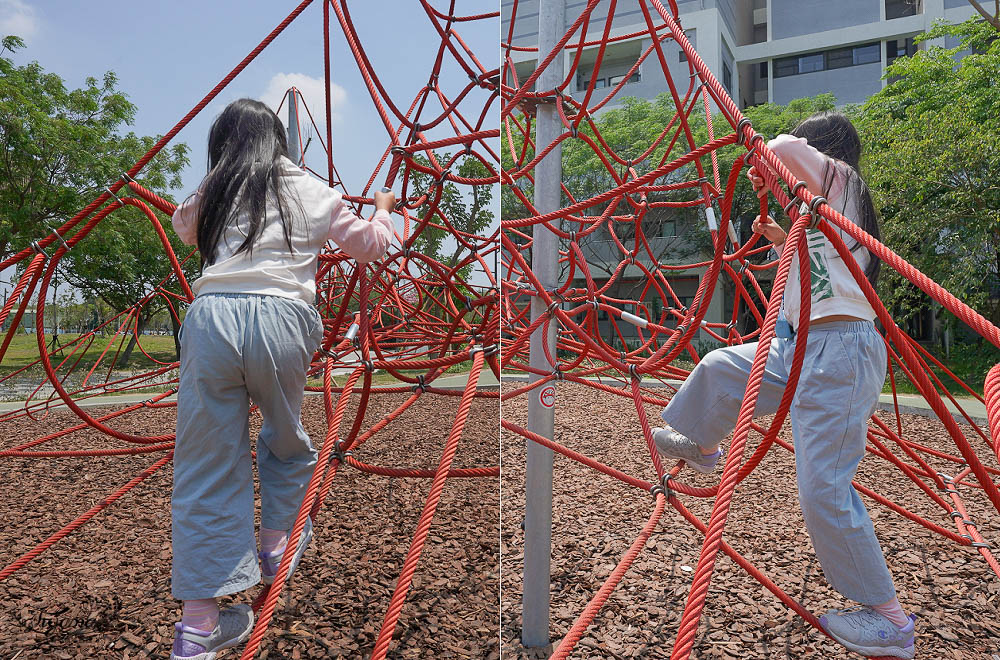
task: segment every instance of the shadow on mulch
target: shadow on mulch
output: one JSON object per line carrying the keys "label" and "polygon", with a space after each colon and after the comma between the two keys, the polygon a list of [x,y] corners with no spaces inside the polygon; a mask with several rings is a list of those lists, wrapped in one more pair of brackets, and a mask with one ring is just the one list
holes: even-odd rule
{"label": "shadow on mulch", "polygon": [[[170,596],[170,497],[172,474],[170,464],[0,585],[0,657],[4,660],[99,658],[167,658],[181,604]],[[391,479],[341,467],[316,524],[316,536],[279,604],[258,658],[365,658],[371,652],[431,484],[429,479]],[[497,478],[448,480],[390,649],[391,658],[498,658],[499,548],[499,491]],[[5,566],[105,497],[160,457],[140,456],[39,459],[0,459],[0,567]],[[373,465],[435,469],[457,409],[458,398],[427,396],[359,449],[358,458]],[[476,399],[453,464],[459,468],[497,465],[498,402]],[[39,422],[23,419],[5,423],[1,450],[79,422],[70,412],[53,412]],[[173,432],[175,410],[144,410],[109,422],[112,428],[146,434]],[[47,450],[121,447],[122,443],[90,430],[45,444]],[[320,397],[306,397],[302,420],[318,446],[327,430]],[[373,395],[362,429],[370,427],[404,400],[398,395]],[[255,589],[227,600],[249,601],[259,591]],[[261,418],[251,419],[254,438]],[[348,429],[354,409],[344,419]]]}
{"label": "shadow on mulch", "polygon": [[[977,552],[959,546],[865,498],[904,608],[918,614],[917,658],[1000,660],[1000,581]],[[554,468],[551,639],[557,645],[632,543],[654,510],[650,495],[557,454]],[[669,658],[704,538],[669,505],[647,544],[575,648],[572,658]],[[723,538],[809,610],[819,613],[846,603],[824,580],[803,523],[797,497],[793,455],[776,447],[737,489]],[[787,659],[856,657],[805,623],[725,555],[719,554],[691,658]],[[558,384],[555,441],[630,474],[653,482],[655,476],[632,401],[566,382]],[[504,430],[502,437],[503,474],[501,653],[506,660],[548,657],[520,647],[522,572],[523,564],[524,440]],[[905,476],[880,459],[869,456],[862,461],[857,481],[951,531],[954,523]],[[939,422],[918,416],[903,416],[903,437],[957,455],[956,448]],[[987,541],[1000,542],[1000,518],[981,491],[963,486],[961,491],[970,515]],[[503,402],[503,416],[518,425],[526,423],[526,396]],[[682,503],[707,522],[712,501],[681,495]],[[716,483],[720,475],[700,475],[685,468],[681,481],[704,487]],[[985,465],[997,467],[990,450],[965,427]],[[955,464],[937,459],[929,461],[936,469],[956,474]],[[745,456],[757,447],[761,436],[751,433]],[[791,442],[790,424],[786,423],[781,436]],[[646,406],[654,424],[660,409]],[[893,429],[896,421],[886,413],[879,413]]]}

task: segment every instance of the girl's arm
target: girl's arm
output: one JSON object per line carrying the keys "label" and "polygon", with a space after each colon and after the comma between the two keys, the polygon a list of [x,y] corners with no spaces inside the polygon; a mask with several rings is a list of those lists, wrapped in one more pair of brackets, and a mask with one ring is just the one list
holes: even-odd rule
{"label": "girl's arm", "polygon": [[174,230],[183,243],[189,245],[197,245],[197,221],[199,206],[199,193],[196,191],[176,207],[171,219]]}
{"label": "girl's arm", "polygon": [[328,238],[333,240],[340,248],[359,263],[368,263],[384,255],[388,248],[393,236],[393,225],[389,211],[383,208],[377,210],[369,223],[356,215],[338,194],[331,216]]}

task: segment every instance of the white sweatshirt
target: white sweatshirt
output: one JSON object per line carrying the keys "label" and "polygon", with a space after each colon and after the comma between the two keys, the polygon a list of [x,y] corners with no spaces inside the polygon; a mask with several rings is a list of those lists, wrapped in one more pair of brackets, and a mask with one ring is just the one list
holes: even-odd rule
{"label": "white sweatshirt", "polygon": [[[846,315],[872,321],[876,315],[846,265],[830,242],[819,229],[806,229],[806,239],[810,261],[811,283],[810,321],[833,315]],[[768,146],[797,179],[804,181],[812,194],[826,197],[828,204],[853,222],[859,215],[856,199],[845,199],[845,191],[849,177],[853,172],[851,167],[824,154],[808,144],[806,139],[783,134],[768,142]],[[784,293],[783,308],[785,317],[794,329],[799,323],[800,307],[799,253],[794,254]],[[864,272],[872,257],[866,248],[857,246],[857,241],[847,233],[831,224],[838,233]],[[823,183],[828,164],[834,171],[829,191],[824,195]],[[780,254],[784,244],[775,248]]]}
{"label": "white sweatshirt", "polygon": [[[360,263],[371,262],[386,253],[393,236],[393,225],[388,211],[377,210],[370,223],[358,217],[342,199],[342,194],[309,175],[284,156],[281,176],[287,177],[291,189],[301,203],[304,216],[294,202],[287,203],[292,222],[291,241],[294,252],[289,253],[275,200],[268,199],[265,224],[251,252],[234,253],[247,236],[249,218],[244,215],[225,229],[217,244],[215,263],[206,267],[192,286],[193,293],[249,293],[297,298],[311,304],[315,303],[318,256],[328,240],[332,240],[346,253]],[[200,199],[197,191],[177,207],[172,217],[172,224],[179,238],[186,244],[195,245],[197,241],[197,218]]]}

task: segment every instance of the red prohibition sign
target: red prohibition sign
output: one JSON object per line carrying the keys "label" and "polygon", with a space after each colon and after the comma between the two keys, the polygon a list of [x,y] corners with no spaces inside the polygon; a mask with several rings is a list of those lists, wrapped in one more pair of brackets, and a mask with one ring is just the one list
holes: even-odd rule
{"label": "red prohibition sign", "polygon": [[554,405],[556,392],[555,387],[550,385],[543,388],[539,394],[539,400],[542,405],[547,408],[552,408]]}

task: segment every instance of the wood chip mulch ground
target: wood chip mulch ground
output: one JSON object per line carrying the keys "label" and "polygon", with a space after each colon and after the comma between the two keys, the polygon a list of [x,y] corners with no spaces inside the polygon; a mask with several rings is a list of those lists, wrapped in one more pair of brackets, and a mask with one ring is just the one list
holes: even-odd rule
{"label": "wood chip mulch ground", "polygon": [[[167,465],[71,536],[60,542],[0,585],[0,659],[167,658],[181,604],[170,596],[170,517],[171,465]],[[371,652],[431,484],[429,479],[391,479],[341,467],[316,524],[316,537],[280,601],[258,658],[366,658]],[[390,650],[390,658],[499,658],[499,487],[495,478],[448,479]],[[0,458],[0,565],[1,569],[160,458],[145,455],[104,458]],[[375,465],[436,469],[460,399],[429,394],[358,450],[357,458]],[[457,467],[497,466],[498,402],[479,398],[474,404],[453,465]],[[9,448],[79,421],[63,410],[36,422],[23,418],[0,427],[0,449]],[[109,422],[113,428],[147,434],[173,432],[175,409],[144,410]],[[89,449],[119,447],[124,444],[90,430],[46,444],[45,449]],[[321,397],[309,396],[303,407],[303,422],[319,447],[326,429]],[[368,428],[404,401],[401,395],[374,394],[362,428]],[[258,590],[242,593],[238,602],[249,602]],[[254,438],[261,418],[254,416],[251,431]]]}
{"label": "wood chip mulch ground", "polygon": [[[904,607],[918,615],[917,658],[1000,660],[1000,581],[977,552],[955,544],[865,498]],[[650,495],[557,454],[554,471],[551,630],[553,643],[557,645],[632,543],[654,509]],[[669,506],[649,542],[578,644],[572,658],[669,658],[703,538]],[[724,539],[814,613],[845,606],[845,601],[824,582],[798,507],[793,456],[776,447],[737,489]],[[726,556],[720,553],[691,658],[790,659],[814,658],[835,659],[858,658],[806,624]],[[629,474],[653,481],[655,477],[632,401],[566,382],[557,385],[556,441]],[[504,659],[547,657],[548,652],[523,649],[520,645],[524,440],[504,430],[502,437],[502,571],[501,652]],[[884,461],[870,455],[861,462],[858,481],[952,531],[954,523],[907,478]],[[902,418],[904,437],[954,454],[958,453],[939,421],[908,414]],[[1000,517],[980,491],[966,487],[960,489],[971,516],[988,542],[1000,545]],[[503,417],[523,426],[526,419],[526,396],[503,402]],[[683,502],[705,521],[709,518],[711,501],[681,495]],[[697,485],[714,485],[721,474],[699,475],[685,468],[680,480]],[[974,445],[988,467],[998,463],[981,440]],[[959,470],[936,458],[930,464],[953,475]],[[746,455],[759,444],[760,436],[752,433]],[[651,421],[658,420],[659,408],[647,406]],[[787,421],[781,436],[791,442],[790,425]],[[880,414],[895,429],[895,420],[888,412]]]}

